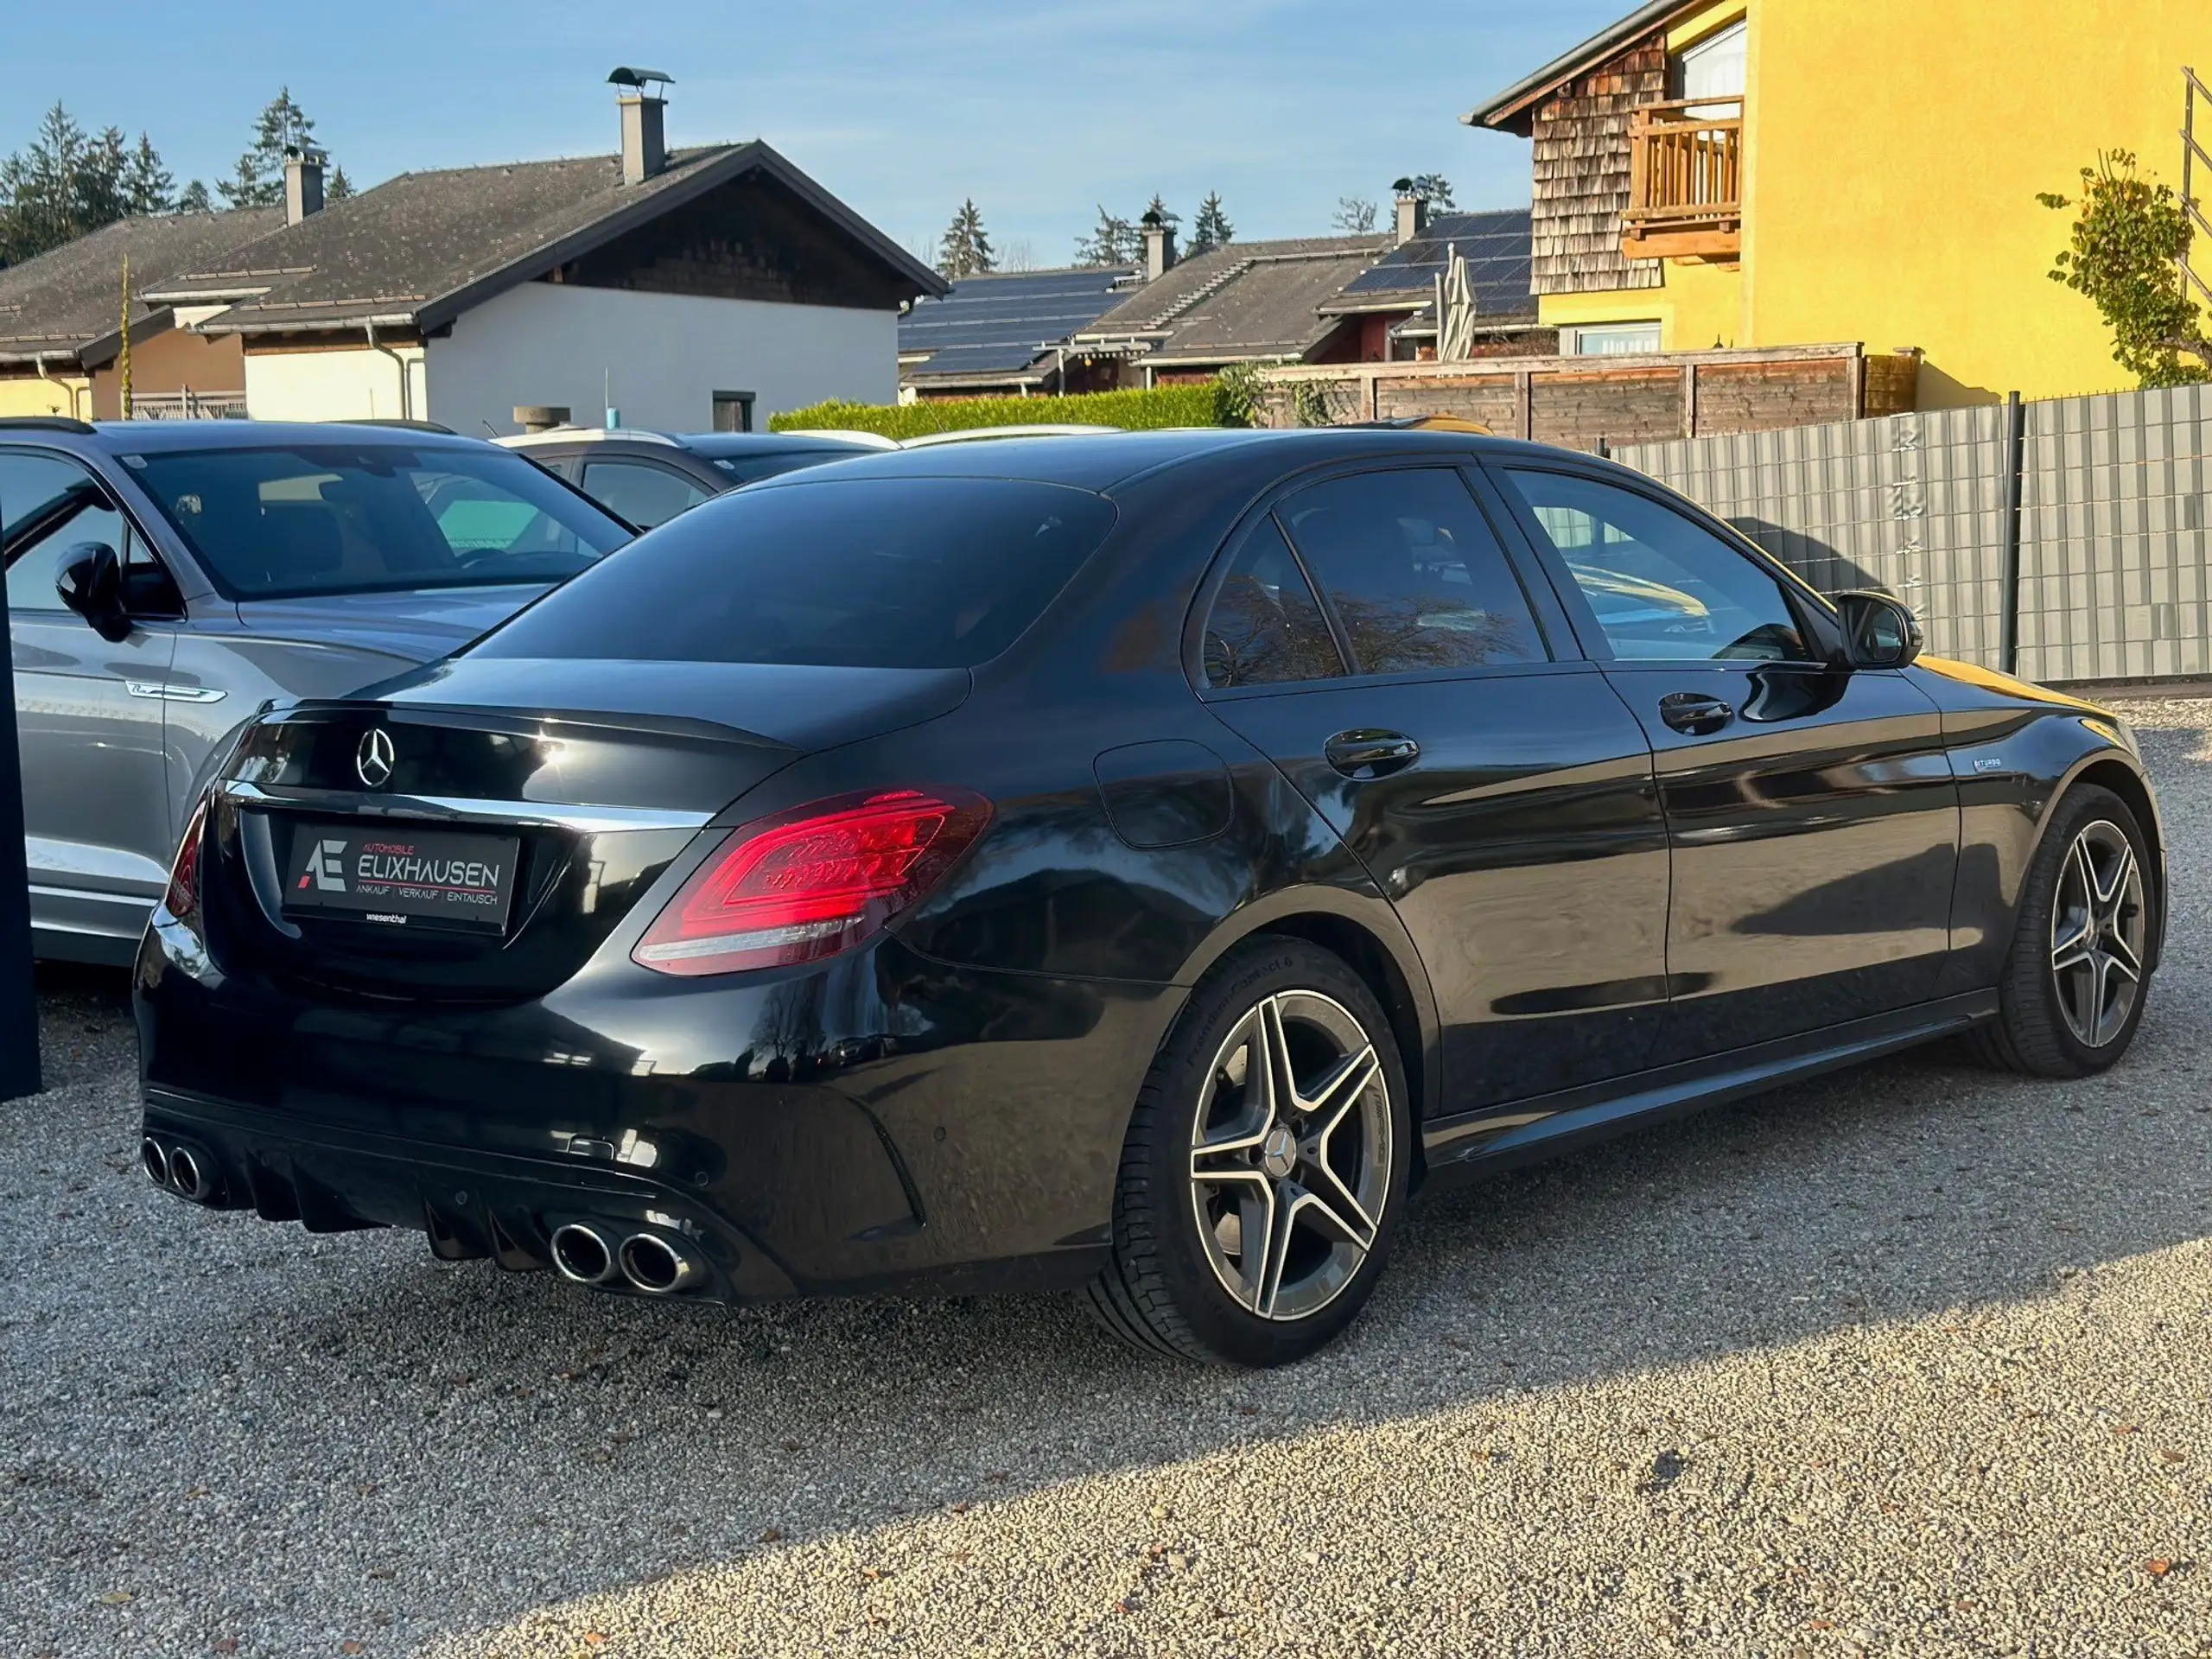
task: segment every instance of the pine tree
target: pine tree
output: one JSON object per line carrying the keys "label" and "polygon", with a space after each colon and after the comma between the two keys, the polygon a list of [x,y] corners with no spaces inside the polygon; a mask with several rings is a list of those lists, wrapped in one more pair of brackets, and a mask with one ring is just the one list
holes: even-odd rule
{"label": "pine tree", "polygon": [[1209,194],[1200,206],[1193,222],[1189,253],[1194,256],[1226,245],[1233,240],[1234,228],[1225,216],[1220,197],[1217,192]]}
{"label": "pine tree", "polygon": [[214,204],[207,187],[203,181],[194,179],[187,185],[176,198],[175,211],[181,213],[210,213],[215,211]]}
{"label": "pine tree", "polygon": [[333,202],[350,198],[355,192],[342,166],[334,168],[326,181],[325,192],[326,200]]}
{"label": "pine tree", "polygon": [[1082,266],[1103,267],[1135,264],[1141,256],[1141,242],[1135,226],[1127,219],[1112,215],[1100,204],[1098,224],[1091,232],[1077,239],[1075,263]]}
{"label": "pine tree", "polygon": [[956,281],[995,269],[995,258],[978,210],[971,197],[963,200],[942,238],[936,268],[946,279]]}
{"label": "pine tree", "polygon": [[1452,187],[1449,180],[1440,174],[1428,173],[1414,175],[1408,183],[1407,193],[1422,200],[1432,210],[1451,210],[1455,207]]}
{"label": "pine tree", "polygon": [[90,137],[59,102],[48,111],[29,146],[0,161],[0,266],[28,259],[122,217],[131,210],[124,182],[130,158],[122,134],[112,127]]}
{"label": "pine tree", "polygon": [[1155,192],[1151,199],[1144,213],[1141,217],[1140,223],[1155,223],[1169,227],[1178,226],[1180,222],[1180,216],[1168,210],[1161,195]]}
{"label": "pine tree", "polygon": [[124,177],[130,163],[130,154],[121,130],[110,125],[90,142],[75,180],[76,219],[84,230],[95,228],[126,216],[130,212],[124,188]]}
{"label": "pine tree", "polygon": [[130,152],[121,181],[121,189],[127,211],[133,214],[155,214],[170,213],[176,205],[174,181],[148,137],[143,131],[135,149]]}
{"label": "pine tree", "polygon": [[276,99],[268,105],[257,119],[252,143],[238,159],[232,178],[217,186],[232,207],[259,207],[280,205],[284,200],[284,169],[287,149],[311,145],[315,124],[283,86]]}

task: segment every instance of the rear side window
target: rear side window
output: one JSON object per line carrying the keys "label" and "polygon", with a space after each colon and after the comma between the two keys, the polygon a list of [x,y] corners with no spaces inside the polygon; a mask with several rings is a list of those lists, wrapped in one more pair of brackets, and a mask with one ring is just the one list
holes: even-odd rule
{"label": "rear side window", "polygon": [[1535,663],[1548,657],[1527,598],[1500,545],[1459,474],[1446,467],[1384,471],[1331,480],[1290,497],[1276,510],[1297,549],[1335,608],[1361,674],[1377,675]]}
{"label": "rear side window", "polygon": [[592,459],[584,463],[582,486],[588,494],[620,518],[643,530],[654,528],[709,498],[712,492],[670,468],[645,461]]}
{"label": "rear side window", "polygon": [[1112,505],[1090,491],[1027,480],[928,478],[802,482],[721,495],[652,532],[524,612],[474,648],[493,657],[851,665],[903,668],[973,667],[1002,652],[1041,613],[1113,526]]}
{"label": "rear side window", "polygon": [[1264,516],[1248,534],[1209,613],[1202,646],[1206,683],[1217,689],[1337,678],[1346,671],[1313,590],[1273,518]]}

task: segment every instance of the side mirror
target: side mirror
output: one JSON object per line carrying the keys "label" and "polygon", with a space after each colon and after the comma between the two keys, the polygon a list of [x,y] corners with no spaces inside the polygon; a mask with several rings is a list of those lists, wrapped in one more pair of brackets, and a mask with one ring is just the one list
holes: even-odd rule
{"label": "side mirror", "polygon": [[87,542],[70,550],[56,580],[56,589],[65,606],[83,618],[104,639],[119,643],[131,633],[133,626],[124,601],[123,567],[115,549],[105,543]]}
{"label": "side mirror", "polygon": [[1925,643],[1922,629],[1911,609],[1887,594],[1858,590],[1837,595],[1836,603],[1844,634],[1847,664],[1852,668],[1889,669],[1905,667],[1918,658]]}

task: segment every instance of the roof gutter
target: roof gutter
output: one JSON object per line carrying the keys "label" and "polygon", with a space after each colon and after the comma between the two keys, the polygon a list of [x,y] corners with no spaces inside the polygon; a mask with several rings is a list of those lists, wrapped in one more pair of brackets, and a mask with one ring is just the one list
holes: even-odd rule
{"label": "roof gutter", "polygon": [[68,385],[54,379],[47,370],[47,358],[53,354],[44,351],[32,353],[32,359],[38,378],[43,382],[65,392],[68,397],[71,416],[82,419],[79,398],[80,392],[88,392],[91,388]]}
{"label": "roof gutter", "polygon": [[1460,117],[1463,125],[1497,128],[1518,116],[1563,82],[1677,12],[1688,10],[1697,0],[1649,0],[1630,14]]}
{"label": "roof gutter", "polygon": [[362,319],[369,348],[387,357],[395,363],[398,374],[400,401],[400,419],[413,419],[410,372],[406,359],[393,349],[379,342],[376,331],[379,321],[388,327],[394,326],[412,326],[411,316],[384,316]]}

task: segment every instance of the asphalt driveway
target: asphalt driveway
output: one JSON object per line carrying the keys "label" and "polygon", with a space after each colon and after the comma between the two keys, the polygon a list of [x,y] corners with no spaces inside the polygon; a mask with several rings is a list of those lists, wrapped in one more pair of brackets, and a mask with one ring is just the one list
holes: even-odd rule
{"label": "asphalt driveway", "polygon": [[877,1300],[728,1313],[597,1298],[480,1263],[436,1264],[413,1235],[325,1237],[195,1210],[150,1189],[137,1165],[128,1024],[116,978],[50,975],[43,995],[51,1091],[0,1109],[0,1645],[12,1655],[691,1656],[781,1653],[2162,1655],[2212,1653],[2212,703],[2139,705],[2174,846],[2177,897],[2168,957],[2135,1054],[2109,1077],[2067,1086],[2018,1082],[1936,1052],[1774,1095],[1426,1204],[1352,1338],[1290,1372],[1240,1376],[1125,1354],[1064,1300]]}

